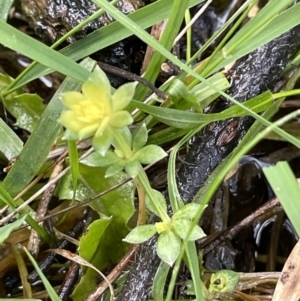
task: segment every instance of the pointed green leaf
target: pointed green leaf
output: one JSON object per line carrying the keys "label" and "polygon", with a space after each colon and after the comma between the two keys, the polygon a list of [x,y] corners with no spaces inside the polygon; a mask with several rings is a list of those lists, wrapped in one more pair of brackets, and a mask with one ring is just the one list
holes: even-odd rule
{"label": "pointed green leaf", "polygon": [[[192,224],[192,221],[191,221],[187,219],[177,219],[172,221],[172,226],[176,233],[183,239],[185,239],[187,235]],[[195,225],[190,235],[189,236],[189,241],[193,241],[201,238],[205,236],[206,236],[202,229],[197,225]]]}
{"label": "pointed green leaf", "polygon": [[274,192],[278,198],[285,212],[290,220],[298,235],[300,235],[300,224],[299,220],[300,214],[300,190],[299,185],[292,170],[287,162],[279,162],[274,166],[264,167],[263,171],[266,177]]}
{"label": "pointed green leaf", "polygon": [[[122,136],[126,142],[127,144],[127,145],[131,146],[132,142],[132,136],[131,132],[128,127],[123,127],[125,128],[114,129],[114,130],[119,132]],[[116,143],[115,139],[113,143],[116,149],[122,149],[122,146],[120,146]]]}
{"label": "pointed green leaf", "polygon": [[159,236],[157,243],[157,253],[160,258],[169,265],[172,266],[175,261],[177,258],[180,252],[181,243],[179,238],[178,237],[174,232],[170,231],[163,231]]}
{"label": "pointed green leaf", "polygon": [[119,173],[123,170],[125,165],[123,161],[118,161],[108,167],[107,172],[106,170],[105,177],[107,178],[115,175]]}
{"label": "pointed green leaf", "polygon": [[132,150],[135,152],[141,149],[146,143],[148,139],[148,131],[145,123],[144,123],[138,127],[133,133],[133,137]]}
{"label": "pointed green leaf", "polygon": [[134,158],[140,162],[142,164],[150,164],[160,160],[168,155],[167,154],[161,147],[160,147],[156,145],[148,145],[146,146],[135,153]]}
{"label": "pointed green leaf", "polygon": [[128,175],[133,178],[137,176],[141,168],[141,166],[139,162],[137,161],[132,161],[128,162],[125,166],[125,170]]}
{"label": "pointed green leaf", "polygon": [[119,160],[119,158],[113,151],[109,150],[108,150],[105,155],[106,156],[103,156],[99,153],[98,152],[94,152],[85,158],[80,161],[81,163],[89,166],[98,167],[105,167],[115,163]]}
{"label": "pointed green leaf", "polygon": [[190,203],[185,205],[176,212],[174,214],[172,218],[174,220],[178,218],[180,218],[193,219],[197,213],[200,207],[200,205],[195,203]]}
{"label": "pointed green leaf", "polygon": [[103,218],[94,221],[88,226],[87,230],[84,235],[80,238],[78,251],[80,256],[84,258],[85,260],[90,261],[93,259],[95,253],[97,253],[98,245],[99,247],[99,242],[104,232],[113,219],[111,218]]}
{"label": "pointed green leaf", "polygon": [[[156,200],[160,205],[163,208],[164,212],[167,212],[167,206],[166,201],[164,195],[160,192],[156,190],[152,189],[152,193]],[[159,212],[157,212],[155,207],[153,206],[152,202],[149,197],[147,193],[146,195],[145,200],[146,205],[148,209],[149,210],[156,215],[160,217]]]}
{"label": "pointed green leaf", "polygon": [[109,148],[113,140],[113,132],[110,128],[108,126],[101,136],[98,136],[96,135],[93,137],[92,144],[96,151],[97,150],[101,155],[105,156],[105,155]]}
{"label": "pointed green leaf", "polygon": [[50,283],[47,278],[43,273],[35,260],[29,252],[24,246],[23,249],[29,258],[31,262],[41,279],[49,296],[52,301],[61,301],[61,300],[57,294],[53,287]]}
{"label": "pointed green leaf", "polygon": [[128,106],[134,96],[135,90],[137,83],[138,82],[134,82],[132,83],[128,83],[121,86],[117,89],[113,95],[112,99],[113,103],[113,111],[116,112],[122,110]]}
{"label": "pointed green leaf", "polygon": [[153,237],[156,233],[156,230],[155,225],[142,225],[133,229],[123,240],[124,241],[135,244],[142,243],[148,240]]}

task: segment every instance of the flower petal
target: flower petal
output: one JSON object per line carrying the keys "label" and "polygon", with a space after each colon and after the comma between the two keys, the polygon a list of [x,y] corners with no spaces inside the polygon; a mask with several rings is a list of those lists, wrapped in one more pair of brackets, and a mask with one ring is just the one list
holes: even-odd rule
{"label": "flower petal", "polygon": [[103,119],[101,123],[101,124],[97,130],[95,134],[95,136],[102,136],[103,133],[106,129],[109,123],[110,118],[108,117],[107,117]]}
{"label": "flower petal", "polygon": [[92,136],[96,131],[98,127],[98,124],[95,123],[84,127],[79,131],[78,135],[80,140],[88,138]]}
{"label": "flower petal", "polygon": [[101,134],[103,135],[99,136],[96,135],[93,137],[92,144],[96,151],[97,150],[104,157],[111,144],[113,140],[113,131],[109,127]]}
{"label": "flower petal", "polygon": [[109,95],[111,94],[111,86],[109,81],[106,75],[101,69],[99,66],[96,66],[89,79],[97,85],[99,86],[99,88],[103,90]]}
{"label": "flower petal", "polygon": [[113,127],[118,128],[122,128],[129,125],[133,123],[133,119],[131,115],[128,111],[123,110],[113,114],[113,115],[110,119],[109,124]]}
{"label": "flower petal", "polygon": [[121,86],[117,89],[113,95],[112,100],[113,108],[113,112],[116,112],[122,110],[126,107],[128,106],[134,95],[137,82],[132,82],[134,83],[128,83]]}
{"label": "flower petal", "polygon": [[74,132],[79,132],[82,128],[84,125],[84,124],[77,120],[76,117],[76,116],[73,111],[68,110],[63,112],[58,120],[58,122],[62,124],[65,127]]}
{"label": "flower petal", "polygon": [[71,109],[73,105],[76,105],[81,103],[86,100],[86,99],[82,93],[74,91],[70,91],[72,92],[63,93],[61,96],[62,101],[65,106],[70,109]]}
{"label": "flower petal", "polygon": [[89,100],[95,102],[101,102],[106,112],[110,113],[112,110],[112,105],[110,93],[109,93],[98,85],[90,80],[87,80],[82,86],[82,90],[85,97]]}

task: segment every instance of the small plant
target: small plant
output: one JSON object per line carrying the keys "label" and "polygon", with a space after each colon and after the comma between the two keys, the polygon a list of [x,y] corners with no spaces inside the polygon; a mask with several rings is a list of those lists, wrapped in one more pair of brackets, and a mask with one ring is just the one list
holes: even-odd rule
{"label": "small plant", "polygon": [[[143,122],[132,134],[128,126],[132,124],[133,119],[129,112],[124,109],[128,106],[134,95],[136,83],[129,83],[121,86],[112,94],[112,88],[104,72],[97,66],[89,78],[82,86],[82,93],[73,91],[62,94],[62,100],[67,109],[61,115],[58,121],[66,127],[64,138],[71,140],[85,139],[92,137],[92,142],[95,152],[82,161],[84,164],[107,168],[105,175],[107,177],[113,176],[123,170],[131,177],[136,179],[137,185],[141,185],[146,192],[146,205],[149,211],[158,216],[162,220],[154,225],[141,225],[133,229],[123,240],[130,243],[142,243],[158,233],[157,251],[160,258],[170,265],[174,263],[180,252],[181,240],[186,238],[194,217],[200,206],[196,204],[189,204],[184,206],[170,218],[168,214],[166,200],[162,193],[151,188],[149,181],[143,169],[141,164],[151,164],[162,159],[167,155],[163,149],[156,145],[146,145],[148,138],[148,130]],[[195,225],[188,239],[193,241],[205,235],[200,227]]]}

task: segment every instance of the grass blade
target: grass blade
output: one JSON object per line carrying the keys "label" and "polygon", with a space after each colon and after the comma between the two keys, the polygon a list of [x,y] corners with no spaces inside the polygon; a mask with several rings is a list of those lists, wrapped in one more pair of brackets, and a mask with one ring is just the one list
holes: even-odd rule
{"label": "grass blade", "polygon": [[299,237],[300,235],[300,190],[299,185],[290,167],[287,162],[279,162],[274,166],[272,166],[263,168],[263,171],[266,177],[274,192],[278,198],[285,212],[290,220],[296,231]]}
{"label": "grass blade", "polygon": [[2,0],[0,3],[0,19],[3,20],[7,20],[11,6],[13,5],[14,0]]}
{"label": "grass blade", "polygon": [[37,263],[26,248],[24,246],[23,248],[24,250],[31,262],[34,267],[39,275],[52,301],[62,301],[57,294],[48,280],[42,272],[39,267]]}
{"label": "grass blade", "polygon": [[0,120],[0,151],[9,161],[18,156],[20,153],[23,147],[23,143],[21,140],[5,122],[1,119]]}
{"label": "grass blade", "polygon": [[[76,61],[88,56],[92,54],[134,34],[130,30],[123,26],[120,22],[116,21],[95,31],[84,38],[66,47],[59,52],[69,58]],[[173,0],[159,0],[129,15],[128,18],[143,28],[147,28],[167,18],[172,4]],[[53,72],[53,68],[49,68],[43,65],[39,64],[28,72],[25,77],[11,85],[10,91],[16,89],[37,78]],[[188,5],[191,7],[201,2],[201,0],[189,0]]]}
{"label": "grass blade", "polygon": [[18,30],[6,23],[2,20],[0,20],[0,43],[7,47],[28,57],[41,63],[46,66],[51,68],[65,75],[78,80],[79,81],[85,81],[89,75],[88,71],[69,58],[64,56],[58,52],[49,48],[45,45]]}

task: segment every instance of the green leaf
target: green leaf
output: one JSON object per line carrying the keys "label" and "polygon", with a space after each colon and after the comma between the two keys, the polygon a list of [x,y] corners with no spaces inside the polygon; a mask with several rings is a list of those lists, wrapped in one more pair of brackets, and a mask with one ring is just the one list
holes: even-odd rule
{"label": "green leaf", "polygon": [[[121,223],[126,226],[128,221],[132,216],[135,210],[133,205],[135,188],[132,182],[127,182],[120,187],[89,203],[89,206],[95,210],[99,215],[103,214],[106,216],[112,216],[117,219],[119,223]],[[100,167],[91,167],[81,164],[79,165],[80,175],[78,183],[78,187],[76,193],[76,200],[81,201],[91,197],[112,187],[129,178],[123,171],[109,178],[105,178],[106,168]],[[72,179],[71,172],[68,172],[63,178],[57,190],[57,192],[59,199],[72,199],[73,192],[72,187]]]}
{"label": "green leaf", "polygon": [[105,176],[106,178],[109,177],[113,176],[119,173],[124,169],[125,165],[126,164],[122,161],[118,161],[109,166],[107,170],[106,171]]}
{"label": "green leaf", "polygon": [[[189,91],[192,95],[193,93],[197,99],[197,101],[202,109],[202,110],[208,106],[212,101],[216,99],[219,95],[216,91],[203,82],[201,82]],[[212,84],[219,89],[223,91],[226,91],[230,86],[230,84],[227,79],[224,73],[222,72],[218,72],[212,76],[207,79],[207,83],[208,82]]]}
{"label": "green leaf", "polygon": [[182,109],[186,109],[191,107],[192,106],[198,106],[198,102],[196,97],[194,93],[189,93],[189,91],[186,85],[180,80],[175,78],[168,89],[168,92],[173,96],[176,106],[181,108]]}
{"label": "green leaf", "polygon": [[209,291],[213,291],[222,293],[233,292],[238,283],[240,278],[239,274],[233,271],[229,270],[221,270],[211,275],[209,290]]}
{"label": "green leaf", "polygon": [[[179,31],[184,18],[184,14],[188,7],[188,1],[177,0],[173,0],[172,7],[168,16],[168,20],[158,42],[155,38],[155,40],[169,55],[173,45],[174,41]],[[160,51],[157,51],[157,47],[153,47],[155,50],[151,59],[143,76],[145,79],[152,83],[154,83],[161,70],[161,66],[166,58],[165,54]],[[114,10],[111,5],[106,7],[107,11],[111,14],[118,20],[124,19],[122,21],[123,25],[130,29],[133,24],[130,25],[130,20],[128,18],[121,18],[125,15],[122,16]],[[148,45],[150,45],[147,40],[151,36],[145,31],[143,31],[141,27],[136,23],[133,32],[135,34]],[[140,85],[137,90],[138,99],[143,101],[147,93],[147,87]],[[97,4],[104,5],[102,0],[92,0]]]}
{"label": "green leaf", "polygon": [[[244,116],[248,114],[245,110],[241,108],[236,105],[232,106],[225,110],[219,113],[206,114],[193,112],[183,111],[175,109],[155,106],[146,104],[133,100],[132,102],[136,107],[149,114],[153,116],[157,119],[166,124],[178,128],[185,129],[189,129],[197,127],[201,125],[201,124],[205,124],[220,120],[223,120],[227,118]],[[274,100],[273,95],[268,91],[243,103],[244,106],[256,112],[260,112],[265,110],[272,105],[272,101]]]}
{"label": "green leaf", "polygon": [[135,178],[138,174],[140,170],[141,166],[139,162],[140,161],[134,160],[132,161],[131,161],[125,164],[125,170],[128,175],[133,178]]}
{"label": "green leaf", "polygon": [[134,154],[134,159],[139,161],[142,164],[150,164],[160,160],[167,156],[167,153],[160,147],[156,145],[148,145],[136,152],[135,156]]}
{"label": "green leaf", "polygon": [[189,203],[180,208],[177,212],[175,212],[172,218],[172,220],[183,218],[189,219],[193,219],[197,213],[200,207],[200,205],[195,203]]}
{"label": "green leaf", "polygon": [[[0,1],[0,19],[4,20],[8,20],[7,19],[9,15],[9,12],[14,2],[14,0],[4,0]],[[0,300],[2,300],[1,298]]]}
{"label": "green leaf", "polygon": [[100,137],[96,135],[95,135],[92,140],[92,144],[96,151],[98,151],[104,157],[109,148],[113,140],[113,130],[109,127],[107,127]]}
{"label": "green leaf", "polygon": [[87,230],[84,235],[80,238],[78,251],[80,256],[91,263],[93,263],[91,261],[97,252],[98,247],[104,232],[110,223],[112,219],[110,218],[104,218],[93,221],[88,227]]}
{"label": "green leaf", "polygon": [[105,167],[113,164],[120,160],[119,158],[113,151],[109,150],[108,150],[105,155],[106,156],[103,156],[99,153],[98,152],[94,152],[85,158],[80,161],[83,164],[88,166],[97,167]]}
{"label": "green leaf", "polygon": [[155,275],[153,282],[153,287],[152,292],[153,300],[164,300],[165,287],[168,275],[169,275],[170,267],[165,262],[161,261],[158,269]]}
{"label": "green leaf", "polygon": [[77,145],[75,141],[69,140],[68,143],[68,150],[70,163],[72,176],[73,190],[73,195],[72,202],[74,202],[78,183],[79,171],[79,167],[78,154]]}
{"label": "green leaf", "polygon": [[1,227],[0,236],[0,244],[2,244],[9,236],[12,231],[20,227],[24,222],[26,218],[26,216],[23,216],[23,217],[15,221],[14,222],[7,225]]}
{"label": "green leaf", "polygon": [[25,252],[29,258],[31,262],[41,279],[45,287],[48,294],[52,301],[61,301],[61,300],[52,286],[48,280],[40,269],[37,263],[29,252],[24,246],[23,248]]}
{"label": "green leaf", "polygon": [[274,192],[278,198],[285,212],[290,220],[299,237],[300,235],[300,189],[296,179],[290,167],[287,162],[279,162],[274,166],[272,166],[263,168],[263,171]]}
{"label": "green leaf", "polygon": [[[72,200],[73,198],[73,188],[72,173],[70,170],[62,179],[59,183],[59,184],[56,190],[56,194],[60,200]],[[75,200],[79,201],[83,201],[88,198],[91,197],[93,192],[91,188],[84,183],[84,180],[81,175],[79,175],[76,192],[75,195]]]}
{"label": "green leaf", "polygon": [[[187,219],[175,219],[177,220],[172,220],[172,226],[177,234],[183,239],[185,239],[192,225],[192,221],[191,221]],[[203,237],[206,236],[202,229],[197,225],[195,225],[188,239],[190,241],[194,241]]]}
{"label": "green leaf", "polygon": [[[230,56],[224,58],[222,51],[214,57],[214,60],[219,61],[221,61],[212,71],[211,73],[216,71],[234,61],[240,58],[261,46],[265,44],[278,37],[287,31],[299,24],[299,20],[298,18],[300,11],[300,4],[298,3],[287,9],[283,12],[279,14],[275,17],[268,23],[264,25],[258,35],[256,31],[248,40],[241,42],[240,38],[236,35],[230,40],[226,46],[226,48],[234,46],[234,48]],[[268,3],[274,5],[275,10],[281,10],[280,6],[274,1]],[[278,1],[278,2],[283,4],[283,1]],[[264,13],[268,14],[267,9]],[[286,1],[284,6],[288,5]],[[255,17],[251,20],[254,21]],[[240,36],[244,35],[242,33]],[[220,60],[220,56],[222,59]]]}
{"label": "green leaf", "polygon": [[[99,29],[61,50],[60,53],[69,58],[75,61],[77,61],[111,45],[132,35],[133,33],[119,22],[115,21]],[[170,8],[174,0],[160,0],[144,7],[129,15],[129,18],[144,28],[148,28],[169,17]],[[54,70],[39,63],[35,67],[28,71],[24,77],[15,82],[11,89],[22,86],[36,78],[41,77],[52,72]],[[190,8],[204,1],[203,0],[190,0],[188,4]]]}
{"label": "green leaf", "polygon": [[252,36],[252,37],[259,36],[260,31],[262,31],[268,23],[274,19],[286,7],[294,1],[292,0],[285,1],[279,0],[274,1],[270,2],[262,9],[244,26],[234,36],[227,44],[222,51],[226,54],[225,57],[228,56],[233,55],[237,48],[241,47],[248,38]]}
{"label": "green leaf", "polygon": [[[166,211],[167,213],[167,206],[166,201],[164,195],[160,192],[156,190],[152,189],[152,192],[157,201],[161,206],[165,213]],[[159,212],[157,212],[155,207],[153,206],[152,202],[149,197],[147,193],[145,199],[145,201],[146,205],[148,209],[149,210],[153,213],[158,216],[160,216]]]}
{"label": "green leaf", "polygon": [[134,96],[135,90],[137,83],[138,82],[132,82],[134,83],[130,83],[124,84],[117,89],[113,95],[112,99],[113,105],[113,111],[116,112],[122,110],[128,106]]}
{"label": "green leaf", "polygon": [[133,229],[123,240],[123,241],[134,244],[142,243],[148,240],[153,237],[156,233],[156,229],[155,225],[142,225]]}
{"label": "green leaf", "polygon": [[128,111],[123,110],[115,113],[114,113],[109,122],[112,127],[119,128],[123,128],[127,126],[132,124],[133,120],[132,116],[131,115]]}
{"label": "green leaf", "polygon": [[133,139],[132,148],[133,152],[135,152],[141,149],[146,143],[148,139],[148,131],[145,123],[144,123],[137,127],[137,128],[133,133]]}
{"label": "green leaf", "polygon": [[[101,269],[105,266],[106,251],[103,249],[102,245],[105,239],[105,233],[112,221],[112,218],[107,218],[107,217],[95,221],[90,224],[85,234],[80,238],[78,251],[80,256],[96,267],[96,268]],[[97,273],[95,270],[84,267],[82,267],[82,271],[79,283],[78,283],[74,292],[73,293],[73,300],[84,300],[91,291],[96,287],[97,283]]]}
{"label": "green leaf", "polygon": [[23,147],[23,142],[6,123],[0,118],[0,152],[5,156],[7,160],[11,160],[19,155]]}
{"label": "green leaf", "polygon": [[89,77],[90,73],[84,68],[69,58],[50,48],[44,44],[20,31],[10,25],[6,23],[2,20],[0,20],[0,43],[9,48],[16,51],[33,60],[37,60],[44,65],[53,69],[65,75],[75,79],[79,81],[83,82]]}
{"label": "green leaf", "polygon": [[[124,128],[115,129],[115,131],[119,132],[122,136],[128,146],[131,146],[132,142],[132,136],[131,132],[128,127],[124,127]],[[118,148],[118,151],[123,148],[121,144],[121,146],[117,145],[116,141],[114,139],[114,145],[117,150]]]}
{"label": "green leaf", "polygon": [[160,258],[169,265],[172,266],[177,258],[180,252],[181,243],[179,238],[178,237],[174,232],[170,231],[163,231],[159,236],[157,243],[157,253]]}
{"label": "green leaf", "polygon": [[[107,216],[112,216],[117,219],[119,223],[121,223],[126,226],[128,221],[132,216],[135,211],[133,203],[134,201],[134,194],[135,188],[132,182],[127,182],[120,187],[112,191],[98,199],[90,203],[91,207],[100,214],[103,213]],[[113,176],[105,179],[106,168],[96,167],[98,168],[80,165],[80,173],[84,180],[86,184],[93,191],[93,195],[97,193],[102,192],[110,188],[123,181],[128,179],[127,175],[123,171]]]}
{"label": "green leaf", "polygon": [[[118,263],[120,259],[124,256],[130,246],[121,240],[129,233],[127,224],[129,220],[135,212],[134,203],[134,194],[135,188],[132,181],[124,184],[120,187],[112,191],[89,203],[89,206],[99,214],[102,218],[93,227],[90,239],[96,239],[93,243],[94,247],[98,243],[97,252],[92,260],[95,266],[100,270],[106,269],[109,265]],[[106,168],[98,167],[92,167],[80,164],[80,174],[76,196],[78,200],[84,200],[108,189],[122,182],[128,178],[126,174],[122,172],[106,179],[105,176]],[[72,297],[73,301],[84,301],[87,296],[95,287],[98,276],[87,268],[85,281],[79,284]],[[72,174],[68,173],[65,177],[67,178],[64,185],[59,187],[59,196],[68,199],[72,199],[72,191],[70,183]],[[101,238],[92,232],[98,231],[102,232]],[[86,248],[82,245],[82,253]],[[100,227],[106,227],[105,231]],[[108,221],[107,217],[110,217],[108,226]],[[81,276],[82,281],[85,280]]]}
{"label": "green leaf", "polygon": [[8,99],[4,101],[5,105],[8,110],[16,119],[16,125],[30,132],[32,132],[36,126],[39,121],[42,114],[45,108],[40,97],[36,94],[32,94],[24,93],[25,94],[18,95],[12,98]]}

